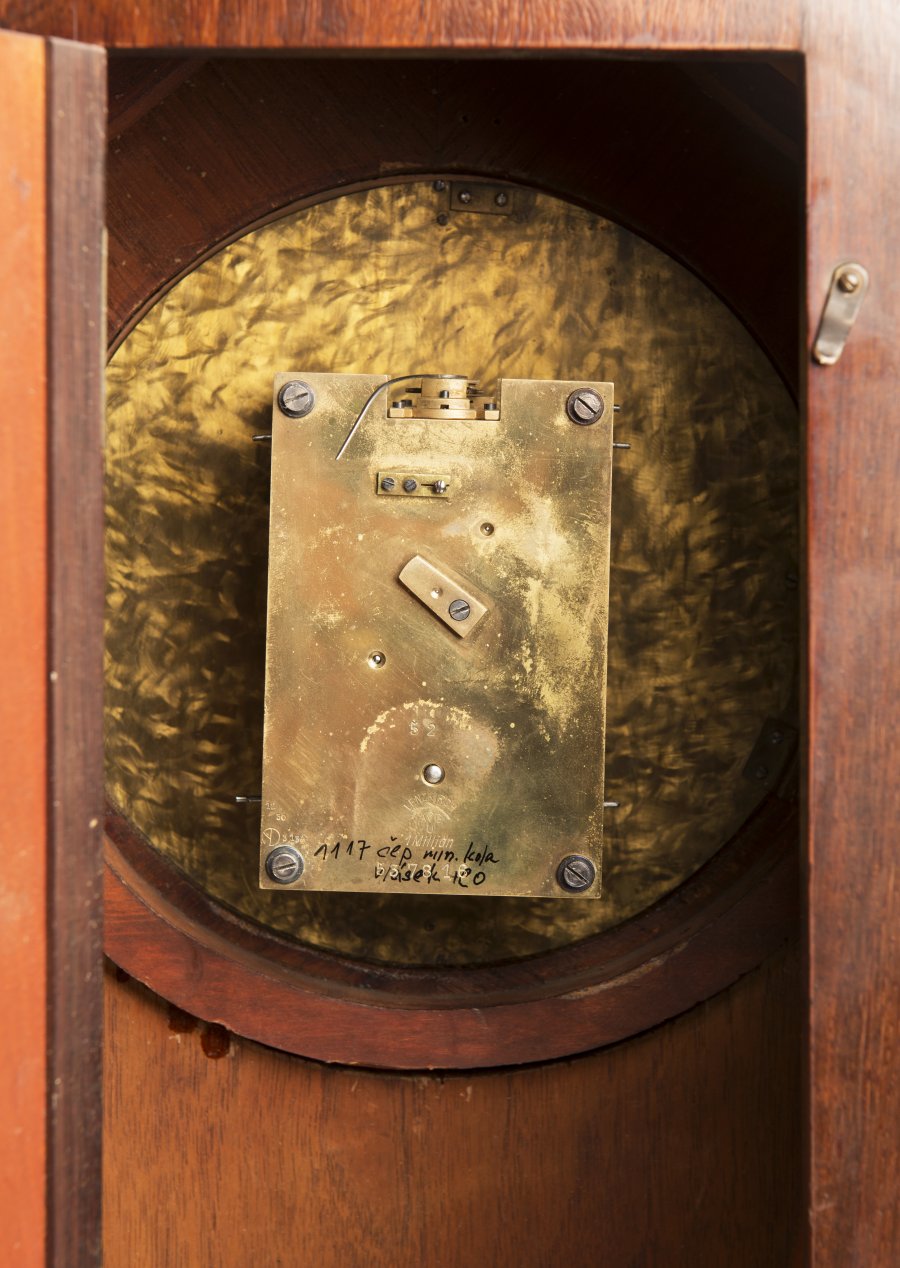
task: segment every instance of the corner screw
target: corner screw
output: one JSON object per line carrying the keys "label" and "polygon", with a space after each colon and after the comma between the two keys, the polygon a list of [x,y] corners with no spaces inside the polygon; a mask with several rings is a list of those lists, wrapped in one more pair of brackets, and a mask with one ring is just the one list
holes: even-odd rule
{"label": "corner screw", "polygon": [[471,609],[469,603],[462,599],[455,599],[449,606],[448,612],[454,621],[463,621],[469,618]]}
{"label": "corner screw", "polygon": [[287,417],[298,419],[304,417],[310,413],[315,403],[315,397],[312,389],[307,383],[300,381],[290,381],[282,386],[278,394],[278,406]]}
{"label": "corner screw", "polygon": [[839,275],[837,282],[838,288],[843,292],[847,294],[852,294],[856,292],[862,284],[862,279],[859,273],[852,269],[848,269]]}
{"label": "corner screw", "polygon": [[416,480],[410,477],[403,481],[403,488],[405,492],[410,493],[414,492],[417,489],[418,485]]}
{"label": "corner screw", "polygon": [[466,189],[459,191],[457,197],[459,202],[466,205],[472,202],[472,195],[470,191]]}
{"label": "corner screw", "polygon": [[583,426],[594,424],[603,415],[604,405],[602,398],[595,390],[588,388],[574,390],[569,397],[566,403],[566,411],[570,421]]}
{"label": "corner screw", "polygon": [[390,492],[394,490],[396,483],[395,478],[388,476],[381,479],[381,489],[386,492]]}
{"label": "corner screw", "polygon": [[303,870],[303,861],[299,853],[293,848],[289,846],[280,846],[271,851],[265,860],[265,869],[271,880],[279,884],[289,884],[299,878]]}
{"label": "corner screw", "polygon": [[591,860],[583,856],[571,855],[563,859],[557,870],[556,877],[558,884],[564,889],[570,892],[581,892],[587,889],[594,882],[596,875],[596,869]]}

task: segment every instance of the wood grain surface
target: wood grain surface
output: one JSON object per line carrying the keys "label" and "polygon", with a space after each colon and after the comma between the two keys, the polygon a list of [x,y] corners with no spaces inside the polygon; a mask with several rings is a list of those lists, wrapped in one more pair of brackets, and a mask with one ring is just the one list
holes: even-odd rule
{"label": "wood grain surface", "polygon": [[606,0],[604,4],[573,0],[528,0],[521,4],[476,0],[452,5],[436,0],[389,0],[376,6],[363,0],[316,0],[301,6],[285,0],[258,0],[238,6],[222,0],[196,5],[184,0],[158,0],[153,5],[132,6],[111,0],[5,0],[0,11],[3,22],[13,28],[80,39],[113,47],[206,48],[299,48],[376,50],[380,49],[541,50],[557,47],[578,48],[680,49],[695,47],[782,49],[796,48],[801,36],[803,7],[797,4],[763,3],[744,0],[721,6],[708,0],[649,2],[645,0]]}
{"label": "wood grain surface", "polygon": [[[898,430],[891,419],[896,372],[897,84],[898,11],[889,0],[873,0],[862,13],[844,0],[799,4],[613,3],[444,6],[407,3],[268,4],[187,6],[173,1],[152,6],[9,2],[0,9],[3,24],[129,46],[203,46],[473,48],[767,48],[798,49],[809,55],[810,149],[809,323],[814,328],[830,271],[838,260],[859,255],[874,281],[847,353],[838,368],[810,372],[810,736],[809,793],[812,1008],[811,1110],[816,1267],[895,1264],[899,1250],[895,1182],[898,1138],[897,1023],[900,1000],[895,934],[900,903],[893,849],[898,787],[891,762],[898,693],[892,639],[897,620],[895,487]],[[733,1205],[710,1205],[690,1143],[705,1138],[700,1120],[682,1119],[684,1085],[670,1087],[666,1115],[654,1121],[681,1127],[680,1149],[656,1154],[646,1167],[662,1162],[679,1213],[653,1259],[639,1247],[621,1263],[703,1263],[703,1255],[686,1251],[684,1227],[714,1208],[729,1222],[727,1247],[713,1243],[707,1263],[786,1263],[785,1247],[768,1245],[754,1259]],[[742,1050],[727,1027],[677,1055],[681,1078],[701,1079],[703,1108],[722,1085],[720,1062],[738,1061]],[[305,1182],[327,1195],[313,1216],[328,1219],[331,1238],[343,1237],[354,1222],[333,1218],[327,1200],[335,1184],[346,1188],[353,1174],[328,1166]],[[744,1145],[763,1121],[744,1070],[743,1092],[749,1118],[736,1111]],[[154,1056],[134,1079],[133,1104],[146,1108],[145,1079],[160,1055],[143,1032],[133,1041]],[[653,1062],[643,1072],[652,1087],[682,1021],[663,1033]],[[179,1219],[152,1225],[148,1263],[160,1263],[159,1238],[179,1236]],[[186,1212],[209,1238],[210,1190]],[[220,1125],[201,1115],[208,1155],[221,1159]],[[537,1169],[527,1214],[546,1210],[544,1169]],[[767,1140],[766,1169],[790,1153],[775,1130]],[[178,1123],[184,1094],[178,1083],[159,1095]],[[483,1152],[468,1139],[465,1160],[484,1181]],[[631,1199],[611,1209],[637,1229],[642,1219]],[[298,1208],[293,1187],[264,1227]],[[648,1190],[644,1208],[657,1229],[660,1198]],[[763,1204],[749,1237],[775,1225]],[[752,1035],[762,1034],[766,1018],[758,1009],[747,1013]],[[723,1159],[739,1156],[730,1126]],[[712,1185],[728,1184],[722,1165],[711,1169]],[[591,1129],[588,1162],[603,1137]],[[401,1222],[405,1213],[389,1202],[386,1213]],[[404,1169],[387,1150],[388,1173]],[[132,1222],[145,1218],[155,1189]],[[644,1105],[646,1083],[630,1096]],[[412,1141],[417,1119],[404,1117]],[[513,1108],[507,1083],[500,1099]],[[521,1185],[519,1160],[510,1178]],[[593,1211],[609,1210],[592,1195]]]}
{"label": "wood grain surface", "polygon": [[[722,65],[717,85],[731,85],[732,95],[726,102],[678,65],[621,60],[486,61],[221,59],[197,64],[178,82],[171,60],[114,56],[110,71],[111,129],[117,134],[109,152],[109,311],[111,340],[118,341],[149,302],[218,246],[295,203],[319,200],[326,192],[416,174],[472,174],[538,186],[631,227],[693,270],[737,311],[796,391],[798,360],[797,294],[800,283],[801,203],[796,137],[802,134],[802,93],[788,77],[797,59]],[[774,107],[777,126],[763,127],[748,101]]]}
{"label": "wood grain surface", "polygon": [[230,1037],[166,1006],[134,983],[108,979],[107,1031],[112,1060],[106,1075],[105,1265],[112,1268],[215,1264],[217,1268],[283,1264],[296,1268],[517,1268],[626,1268],[799,1268],[801,1239],[799,1145],[800,987],[795,956],[780,956],[711,1002],[661,1029],[590,1057],[514,1071],[418,1077],[321,1066]]}
{"label": "wood grain surface", "polygon": [[103,568],[102,537],[104,268],[103,264],[104,124],[106,89],[105,53],[87,46],[51,40],[48,45],[49,197],[48,203],[49,357],[49,772],[49,927],[48,1074],[52,1090],[48,1130],[50,1188],[48,1254],[55,1268],[100,1263],[100,1194],[102,1006],[102,640]]}
{"label": "wood grain surface", "polygon": [[0,121],[0,389],[5,408],[0,433],[0,592],[3,596],[0,645],[5,681],[0,696],[0,785],[4,807],[0,837],[2,848],[0,879],[0,993],[4,1023],[3,1057],[0,1066],[0,1262],[34,1268],[45,1263],[46,921],[46,583],[46,447],[45,62],[43,41],[5,34],[0,39],[0,73],[4,105]]}
{"label": "wood grain surface", "polygon": [[737,848],[721,851],[686,884],[638,917],[600,935],[544,955],[484,968],[420,969],[363,963],[281,939],[223,909],[139,839],[127,823],[116,815],[107,817],[106,948],[115,961],[183,1008],[277,1047],[325,1060],[399,1069],[478,1068],[550,1059],[617,1042],[688,1009],[745,973],[781,944],[797,922],[795,856],[789,847],[797,829],[789,809],[774,796],[758,815]]}
{"label": "wood grain surface", "polygon": [[860,261],[872,275],[867,299],[839,363],[829,368],[810,365],[808,376],[808,487],[809,763],[807,772],[810,970],[810,1073],[812,1260],[816,1268],[900,1263],[900,940],[900,877],[896,839],[900,813],[897,736],[900,729],[900,509],[900,430],[897,407],[898,349],[900,345],[900,74],[900,9],[890,0],[867,3],[864,22],[852,6],[834,1],[817,5],[808,66],[810,113],[809,150],[808,322],[814,334],[833,267],[848,259]]}

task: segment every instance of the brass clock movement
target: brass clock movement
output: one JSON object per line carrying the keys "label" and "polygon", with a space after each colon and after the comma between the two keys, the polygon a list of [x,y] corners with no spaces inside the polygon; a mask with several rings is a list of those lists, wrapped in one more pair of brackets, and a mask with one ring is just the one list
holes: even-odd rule
{"label": "brass clock movement", "polygon": [[277,375],[273,408],[267,647],[260,884],[325,890],[535,896],[600,894],[613,400],[613,385],[502,379],[486,397],[464,376],[309,375]]}

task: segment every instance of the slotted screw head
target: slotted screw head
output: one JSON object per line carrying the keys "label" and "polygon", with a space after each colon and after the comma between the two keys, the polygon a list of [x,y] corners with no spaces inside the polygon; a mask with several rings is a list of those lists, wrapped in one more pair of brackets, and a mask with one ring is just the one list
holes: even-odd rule
{"label": "slotted screw head", "polygon": [[847,269],[839,275],[837,282],[839,289],[846,294],[851,294],[858,290],[862,283],[862,279],[859,273],[853,269]]}
{"label": "slotted screw head", "polygon": [[403,488],[405,492],[410,493],[414,492],[417,489],[418,485],[416,480],[412,478],[406,478],[403,483]]}
{"label": "slotted screw head", "polygon": [[468,619],[471,610],[468,602],[462,599],[456,599],[451,602],[448,610],[451,617],[457,621],[463,621]]}
{"label": "slotted screw head", "polygon": [[282,386],[278,394],[278,404],[283,414],[291,418],[302,418],[309,414],[314,406],[315,398],[312,388],[306,383],[302,381],[290,381]]}
{"label": "slotted screw head", "polygon": [[303,870],[303,861],[299,853],[291,846],[281,846],[272,850],[267,857],[265,864],[266,871],[271,880],[279,884],[288,884],[299,878]]}
{"label": "slotted screw head", "polygon": [[596,876],[596,870],[592,861],[584,856],[570,855],[563,859],[557,870],[557,882],[564,889],[570,892],[582,892],[592,885]]}
{"label": "slotted screw head", "polygon": [[381,481],[381,489],[386,492],[390,492],[395,488],[396,482],[394,478],[389,476],[383,478]]}
{"label": "slotted screw head", "polygon": [[589,425],[599,420],[603,413],[604,405],[602,398],[594,389],[582,388],[571,393],[566,404],[566,412],[571,421],[579,425]]}
{"label": "slotted screw head", "polygon": [[432,487],[435,494],[442,495],[447,492],[448,484],[446,481],[440,479],[435,481],[434,480]]}

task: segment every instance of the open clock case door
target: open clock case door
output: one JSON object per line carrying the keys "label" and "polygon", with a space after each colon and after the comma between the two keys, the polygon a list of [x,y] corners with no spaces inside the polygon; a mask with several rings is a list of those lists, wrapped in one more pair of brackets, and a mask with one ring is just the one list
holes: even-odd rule
{"label": "open clock case door", "polygon": [[[591,63],[545,66],[564,117],[614,101],[643,162],[665,163],[665,150],[646,104],[648,91],[669,93],[674,131],[711,112],[705,159],[717,162],[721,205],[735,214],[748,188],[769,215],[739,213],[745,249],[779,279],[780,303],[767,305],[762,281],[708,233],[716,218],[686,172],[675,176],[666,206],[608,135],[586,172],[578,135],[564,135],[555,151],[516,155],[532,73],[524,63],[499,65],[487,93],[469,65],[402,65],[403,93],[426,113],[463,99],[423,142],[393,116],[393,143],[365,112],[391,109],[374,86],[384,64],[342,63],[299,80],[285,62],[202,66],[112,146],[111,308],[119,323],[108,371],[107,624],[108,951],[118,964],[184,1009],[280,1048],[330,1060],[403,1068],[504,1065],[578,1053],[641,1031],[727,986],[783,940],[794,912],[798,481],[797,412],[790,385],[796,255],[795,153],[790,128],[775,139],[736,121],[728,108],[738,77],[607,62],[601,86]],[[271,430],[272,383],[278,373],[395,375],[459,368],[486,385],[513,378],[615,383],[617,402],[612,497],[606,781],[602,895],[595,899],[275,892],[258,887],[259,808],[234,801],[260,792],[270,451],[252,439]],[[235,186],[213,154],[204,168],[184,160],[198,108],[212,127],[222,100],[263,78],[268,86],[230,140],[249,152],[269,126],[289,146],[283,121],[343,91],[343,113],[333,106],[340,142],[306,169],[258,162]],[[172,152],[201,193],[191,254],[180,255],[178,215],[159,217],[159,205],[177,205]],[[169,234],[165,262],[141,251],[115,265],[119,234],[136,239]],[[794,103],[785,68],[759,68]],[[697,214],[694,232],[683,231],[684,207]]]}

